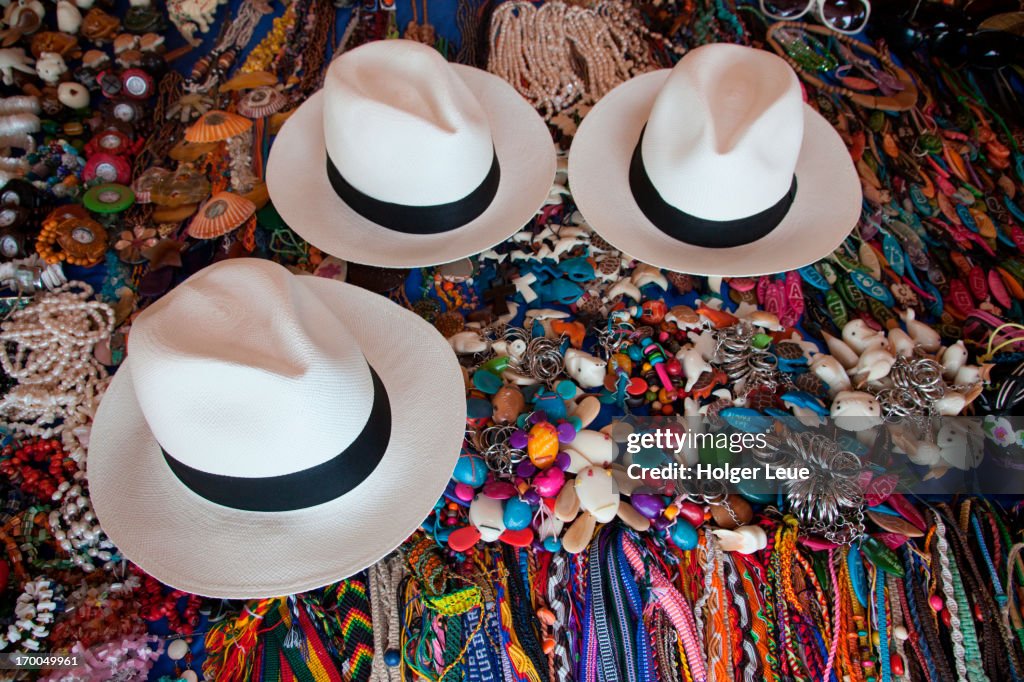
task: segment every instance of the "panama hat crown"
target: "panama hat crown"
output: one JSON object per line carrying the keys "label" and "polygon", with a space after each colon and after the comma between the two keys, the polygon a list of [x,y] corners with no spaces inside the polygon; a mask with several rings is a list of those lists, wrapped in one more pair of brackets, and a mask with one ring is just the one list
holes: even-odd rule
{"label": "panama hat crown", "polygon": [[[367,363],[345,322],[335,315],[318,299],[301,295],[299,279],[281,267],[248,267],[242,288],[235,267],[204,269],[180,288],[171,305],[157,302],[136,320],[130,339],[135,393],[150,429],[162,448],[176,460],[201,471],[225,476],[266,477],[283,475],[316,466],[344,451],[365,426],[374,400],[374,383]],[[188,310],[187,324],[183,324],[180,310]]]}
{"label": "panama hat crown", "polygon": [[777,203],[791,188],[803,137],[803,105],[798,78],[785,62],[766,52],[729,45],[710,51],[696,50],[671,72],[653,105],[642,141],[641,155],[651,182],[667,203],[700,218],[722,221],[740,219],[758,213]]}
{"label": "panama hat crown", "polygon": [[349,183],[366,195],[385,202],[417,206],[445,204],[460,200],[478,188],[491,170],[495,157],[489,122],[477,99],[436,50],[386,43],[373,51],[355,50],[347,58],[335,60],[327,71],[324,92],[324,136],[329,160]]}

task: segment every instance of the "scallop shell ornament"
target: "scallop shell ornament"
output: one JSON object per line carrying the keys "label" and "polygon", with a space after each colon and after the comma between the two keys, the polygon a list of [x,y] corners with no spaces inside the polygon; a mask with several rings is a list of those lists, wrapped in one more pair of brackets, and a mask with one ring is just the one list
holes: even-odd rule
{"label": "scallop shell ornament", "polygon": [[237,228],[255,213],[255,205],[245,198],[230,192],[219,192],[211,197],[200,209],[192,219],[188,228],[188,235],[198,239],[213,239],[228,233]]}
{"label": "scallop shell ornament", "polygon": [[239,101],[238,108],[239,113],[250,119],[258,119],[268,117],[283,109],[288,100],[277,90],[272,87],[259,87],[249,92]]}
{"label": "scallop shell ornament", "polygon": [[224,111],[214,110],[203,115],[194,123],[185,130],[185,140],[194,143],[206,143],[223,141],[246,132],[253,126],[252,121],[239,115]]}

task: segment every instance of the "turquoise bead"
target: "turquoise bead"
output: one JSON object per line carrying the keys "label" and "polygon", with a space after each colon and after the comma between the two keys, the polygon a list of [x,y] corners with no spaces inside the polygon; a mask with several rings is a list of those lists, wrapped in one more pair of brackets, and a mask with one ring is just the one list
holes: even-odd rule
{"label": "turquoise bead", "polygon": [[683,550],[691,550],[698,546],[699,540],[697,531],[692,524],[682,519],[677,519],[669,531],[673,543]]}

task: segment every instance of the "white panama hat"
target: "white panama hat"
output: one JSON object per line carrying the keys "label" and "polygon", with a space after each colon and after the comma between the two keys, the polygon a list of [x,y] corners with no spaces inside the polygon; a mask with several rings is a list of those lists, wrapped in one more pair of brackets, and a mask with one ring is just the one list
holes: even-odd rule
{"label": "white panama hat", "polygon": [[598,102],[581,123],[569,154],[569,188],[588,224],[612,245],[633,257],[660,268],[693,274],[733,277],[761,275],[796,269],[825,257],[843,242],[860,217],[862,197],[858,176],[846,147],[830,124],[802,100],[798,77],[782,59],[766,51],[729,44],[710,44],[688,52],[675,67],[638,76],[614,89]]}
{"label": "white panama hat", "polygon": [[436,50],[408,39],[372,42],[343,54],[329,66],[323,89],[300,106],[283,127],[272,146],[267,171],[268,191],[279,214],[299,235],[324,252],[361,264],[399,268],[439,265],[482,252],[505,240],[529,222],[548,197],[556,171],[556,151],[543,119],[507,82],[482,70],[447,62]]}
{"label": "white panama hat", "polygon": [[376,294],[325,278],[293,275],[280,265],[257,259],[226,260],[200,271],[142,313],[132,326],[128,356],[102,399],[91,434],[87,472],[94,508],[102,527],[125,556],[167,585],[197,594],[223,598],[263,598],[314,589],[352,575],[386,556],[419,527],[443,492],[459,455],[465,424],[464,384],[458,362],[444,338],[425,320]]}

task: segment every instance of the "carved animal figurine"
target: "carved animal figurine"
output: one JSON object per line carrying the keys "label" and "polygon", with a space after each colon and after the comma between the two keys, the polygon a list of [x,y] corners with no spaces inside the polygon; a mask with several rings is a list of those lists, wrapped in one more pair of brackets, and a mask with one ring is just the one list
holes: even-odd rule
{"label": "carved animal figurine", "polygon": [[169,17],[186,41],[195,47],[202,43],[202,39],[195,35],[197,30],[201,33],[208,32],[217,12],[218,6],[227,0],[170,0],[167,4]]}
{"label": "carved animal figurine", "polygon": [[968,356],[968,352],[962,340],[958,340],[957,342],[943,350],[939,358],[939,361],[943,368],[943,377],[949,380],[953,380],[961,368],[965,366]]}
{"label": "carved animal figurine", "polygon": [[631,277],[632,282],[637,288],[642,288],[648,284],[653,284],[663,291],[668,290],[668,282],[661,270],[653,266],[645,264],[640,264],[634,270]]}
{"label": "carved animal figurine", "polygon": [[51,52],[43,52],[40,56],[36,63],[36,72],[42,80],[50,85],[55,85],[59,82],[62,75],[67,72],[68,68],[64,60],[59,54]]}
{"label": "carved animal figurine", "polygon": [[487,341],[477,331],[471,330],[467,330],[455,334],[447,340],[457,354],[470,354],[482,352],[487,349]]}
{"label": "carved animal figurine", "polygon": [[895,361],[894,356],[887,349],[879,348],[871,348],[861,355],[856,368],[852,371],[851,376],[858,380],[858,387],[880,380],[888,375]]}
{"label": "carved animal figurine", "polygon": [[687,345],[678,351],[675,357],[682,365],[686,380],[685,391],[689,392],[697,382],[704,372],[712,372],[714,367],[705,359],[700,349],[693,345]]}
{"label": "carved animal figurine", "polygon": [[862,431],[877,426],[882,422],[881,415],[881,406],[875,397],[868,393],[860,391],[842,391],[835,396],[831,406],[830,413],[837,426],[847,431]]}
{"label": "carved animal figurine", "polygon": [[829,391],[829,396],[834,398],[839,392],[846,391],[852,388],[852,384],[846,371],[839,361],[834,355],[820,354],[810,363],[810,370],[820,379],[828,385]]}
{"label": "carved animal figurine", "polygon": [[566,371],[579,386],[585,389],[598,387],[603,385],[607,367],[607,362],[577,348],[567,348],[564,357],[564,366]]}
{"label": "carved animal figurine", "polygon": [[891,347],[894,354],[910,359],[914,356],[915,348],[917,344],[908,334],[896,326],[888,332],[888,339]]}
{"label": "carved animal figurine", "polygon": [[58,29],[62,32],[72,35],[77,34],[81,26],[83,20],[82,15],[77,6],[69,0],[59,0],[56,7]]}
{"label": "carved animal figurine", "polygon": [[879,348],[888,349],[889,345],[885,335],[870,328],[864,320],[858,318],[851,320],[842,328],[842,339],[853,351],[859,355],[872,348]]}
{"label": "carved animal figurine", "polygon": [[914,309],[910,308],[899,313],[900,316],[907,328],[907,332],[922,349],[928,353],[934,353],[938,351],[941,346],[941,337],[932,327],[915,319],[915,314]]}
{"label": "carved animal figurine", "polygon": [[35,61],[26,55],[23,48],[6,48],[0,50],[0,72],[3,76],[3,83],[11,86],[14,82],[14,71],[19,71],[23,73],[35,75],[36,71],[31,65]]}
{"label": "carved animal figurine", "polygon": [[844,368],[851,369],[856,366],[859,359],[858,352],[853,349],[844,341],[831,335],[827,332],[823,332],[829,352]]}

